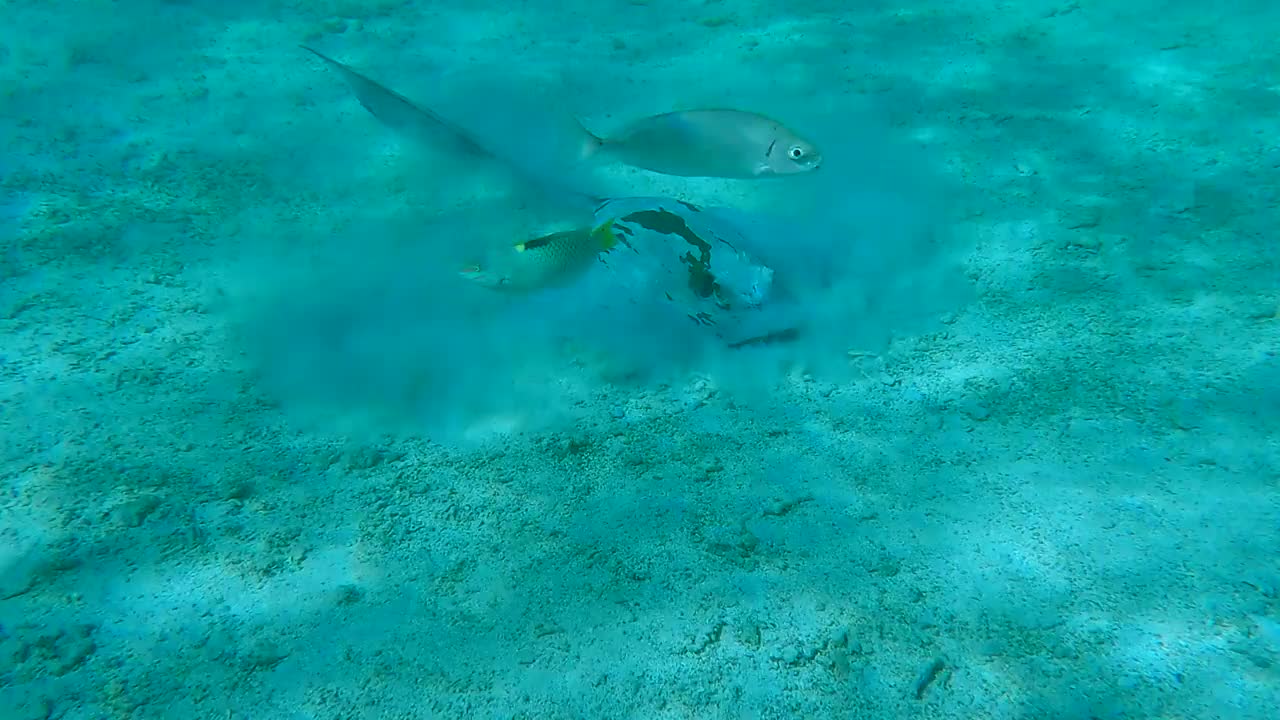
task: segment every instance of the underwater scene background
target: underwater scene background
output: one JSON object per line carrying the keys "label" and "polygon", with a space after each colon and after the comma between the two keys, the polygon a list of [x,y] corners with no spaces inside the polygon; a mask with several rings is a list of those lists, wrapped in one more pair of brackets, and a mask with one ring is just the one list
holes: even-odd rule
{"label": "underwater scene background", "polygon": [[1273,719],[1280,704],[1280,55],[1280,5],[1260,2],[789,2],[634,0],[615,2],[8,0],[0,43],[0,720],[131,718],[989,718],[993,720]]}

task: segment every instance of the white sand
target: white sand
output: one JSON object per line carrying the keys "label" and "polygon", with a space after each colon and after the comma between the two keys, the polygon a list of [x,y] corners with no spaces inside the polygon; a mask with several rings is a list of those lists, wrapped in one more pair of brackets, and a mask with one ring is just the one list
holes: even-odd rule
{"label": "white sand", "polygon": [[[1057,2],[914,5],[817,3],[805,17],[723,3],[639,2],[468,14],[465,4],[376,3],[149,3],[139,18],[106,0],[75,5],[8,4],[0,37],[0,679],[0,719],[181,718],[1268,718],[1280,707],[1280,251],[1277,247],[1275,12]],[[755,98],[810,98],[796,118],[875,117],[943,189],[948,245],[960,252],[977,296],[928,333],[903,333],[853,359],[853,381],[779,374],[769,403],[741,404],[696,375],[665,386],[585,386],[568,366],[545,375],[574,405],[576,424],[496,438],[525,422],[514,412],[473,430],[486,444],[450,447],[407,433],[373,437],[360,406],[302,423],[259,384],[234,320],[250,299],[335,260],[326,238],[381,238],[473,198],[463,179],[440,182],[358,107],[335,76],[296,47],[305,39],[411,95],[440,69],[509,63],[530,77],[561,78],[601,125],[674,106]],[[771,189],[664,181],[645,190],[768,208]],[[916,697],[916,685],[935,657],[945,666]]]}

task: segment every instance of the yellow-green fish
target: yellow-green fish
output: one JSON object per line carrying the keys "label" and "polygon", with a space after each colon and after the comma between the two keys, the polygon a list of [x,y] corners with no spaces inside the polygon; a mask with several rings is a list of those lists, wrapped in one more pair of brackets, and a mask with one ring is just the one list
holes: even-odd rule
{"label": "yellow-green fish", "polygon": [[602,253],[611,250],[617,242],[611,219],[593,228],[587,227],[558,232],[517,243],[494,254],[485,262],[469,265],[458,272],[460,276],[492,289],[520,293],[569,284],[585,273]]}
{"label": "yellow-green fish", "polygon": [[627,164],[667,175],[690,177],[755,178],[797,174],[813,171],[821,165],[822,156],[815,146],[773,119],[755,113],[725,109],[705,109],[665,113],[636,121],[609,138],[599,137],[586,130],[582,153],[584,159],[602,154]]}

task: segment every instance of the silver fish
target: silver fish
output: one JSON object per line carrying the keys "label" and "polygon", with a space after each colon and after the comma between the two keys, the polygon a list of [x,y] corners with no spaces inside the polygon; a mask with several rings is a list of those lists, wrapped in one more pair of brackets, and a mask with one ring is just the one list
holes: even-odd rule
{"label": "silver fish", "polygon": [[804,173],[818,169],[823,158],[816,147],[773,119],[755,113],[725,109],[706,109],[665,113],[636,121],[609,138],[600,137],[583,128],[586,136],[581,153],[584,160],[602,154],[633,166],[668,175],[689,177],[756,178]]}

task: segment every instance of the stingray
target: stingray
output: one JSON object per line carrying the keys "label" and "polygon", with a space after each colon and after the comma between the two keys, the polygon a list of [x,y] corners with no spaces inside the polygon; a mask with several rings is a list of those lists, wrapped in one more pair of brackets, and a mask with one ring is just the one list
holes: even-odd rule
{"label": "stingray", "polygon": [[[695,245],[728,243],[724,236],[733,236],[733,243],[750,249],[751,244],[738,223],[725,223],[700,207],[684,201],[659,197],[603,197],[561,181],[551,173],[540,171],[498,149],[478,134],[360,73],[348,66],[308,46],[302,46],[340,74],[362,106],[379,122],[395,132],[415,142],[493,163],[511,172],[526,185],[540,193],[546,200],[565,207],[567,216],[580,217],[584,212],[594,216],[596,223],[616,217],[622,230],[631,225],[661,236],[676,238]],[[748,345],[792,331],[790,327],[747,330],[746,318],[759,313],[726,312],[708,298],[684,298],[682,313],[707,325],[720,325],[718,334],[733,347]],[[659,288],[638,286],[628,291],[642,296]]]}

